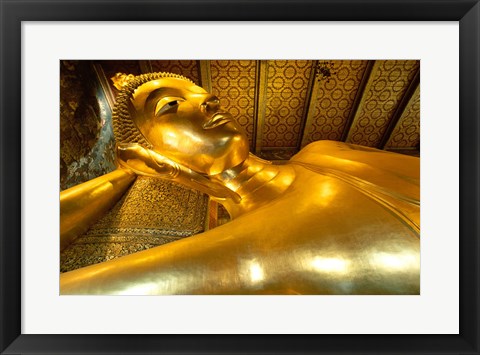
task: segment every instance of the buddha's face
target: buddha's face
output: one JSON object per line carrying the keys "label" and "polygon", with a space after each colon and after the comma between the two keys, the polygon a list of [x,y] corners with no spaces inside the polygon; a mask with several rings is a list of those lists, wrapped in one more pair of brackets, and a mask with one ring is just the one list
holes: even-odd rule
{"label": "buddha's face", "polygon": [[244,131],[231,115],[221,109],[218,98],[208,93],[204,89],[186,81],[175,78],[161,78],[142,85],[135,91],[132,101],[134,108],[131,112],[131,117],[140,131],[155,151],[197,172],[212,175],[217,174],[227,169],[238,165],[246,159],[249,153],[248,140]]}

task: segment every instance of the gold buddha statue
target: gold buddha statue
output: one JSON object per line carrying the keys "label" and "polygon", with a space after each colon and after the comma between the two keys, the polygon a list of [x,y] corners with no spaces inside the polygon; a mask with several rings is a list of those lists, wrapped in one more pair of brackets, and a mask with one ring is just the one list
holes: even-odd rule
{"label": "gold buddha statue", "polygon": [[115,171],[61,193],[61,245],[62,249],[84,231],[122,196],[135,177],[143,175],[171,180],[206,193],[225,207],[232,218],[230,222],[200,234],[113,260],[60,274],[60,294],[122,294],[126,295],[167,294],[420,294],[419,187],[419,158],[339,142],[321,141],[310,144],[283,165],[276,165],[250,154],[246,134],[230,114],[222,110],[217,98],[183,77],[167,73],[153,73],[127,78],[118,97],[113,117],[119,168]]}

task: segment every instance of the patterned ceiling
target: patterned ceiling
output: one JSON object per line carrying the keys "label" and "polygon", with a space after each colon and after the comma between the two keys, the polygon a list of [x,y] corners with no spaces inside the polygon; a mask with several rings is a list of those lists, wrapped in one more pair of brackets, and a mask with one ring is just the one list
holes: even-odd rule
{"label": "patterned ceiling", "polygon": [[164,60],[124,61],[94,61],[95,69],[110,104],[114,103],[116,92],[109,79],[116,73],[139,74],[154,71],[166,71],[186,76],[218,97],[223,107],[233,114],[248,134],[252,151],[267,159],[287,159],[307,144],[317,140],[330,139],[411,154],[419,156],[420,136],[420,62],[416,60],[205,60]]}

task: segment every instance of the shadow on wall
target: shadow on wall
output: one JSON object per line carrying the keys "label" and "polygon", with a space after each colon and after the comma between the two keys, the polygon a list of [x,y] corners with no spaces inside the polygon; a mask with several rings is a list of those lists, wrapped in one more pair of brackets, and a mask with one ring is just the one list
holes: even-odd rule
{"label": "shadow on wall", "polygon": [[63,190],[112,171],[116,168],[114,151],[115,143],[111,120],[111,110],[107,103],[105,96],[90,61],[60,61],[60,189]]}

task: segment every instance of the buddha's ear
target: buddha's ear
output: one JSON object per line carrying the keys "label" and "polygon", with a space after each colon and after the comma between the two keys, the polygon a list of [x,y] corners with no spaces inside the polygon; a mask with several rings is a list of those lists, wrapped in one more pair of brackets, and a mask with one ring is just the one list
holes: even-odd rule
{"label": "buddha's ear", "polygon": [[229,198],[238,203],[241,199],[238,194],[217,182],[213,182],[204,176],[171,160],[156,152],[137,143],[127,143],[123,144],[117,144],[116,154],[119,165],[124,169],[132,171],[136,174],[158,178],[173,180],[191,188],[215,197],[219,199]]}

